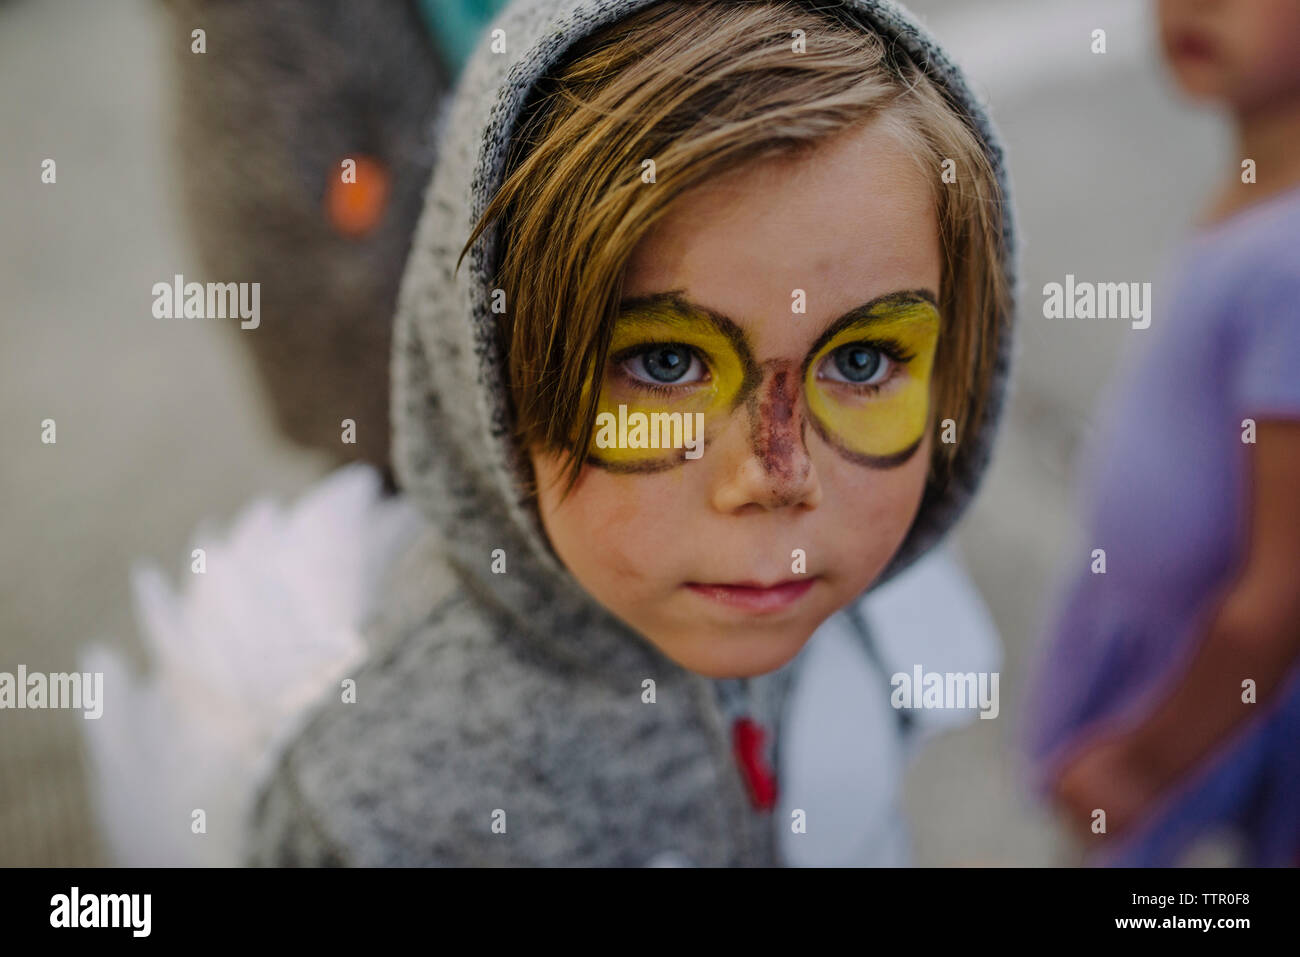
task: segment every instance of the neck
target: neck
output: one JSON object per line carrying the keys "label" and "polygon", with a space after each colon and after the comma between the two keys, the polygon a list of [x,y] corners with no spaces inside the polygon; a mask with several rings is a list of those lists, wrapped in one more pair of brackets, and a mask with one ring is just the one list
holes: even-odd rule
{"label": "neck", "polygon": [[[1289,99],[1238,112],[1235,118],[1236,146],[1236,163],[1208,214],[1211,223],[1222,220],[1243,209],[1300,185],[1300,95]],[[1243,171],[1241,163],[1247,159],[1254,160],[1256,183],[1242,182]]]}

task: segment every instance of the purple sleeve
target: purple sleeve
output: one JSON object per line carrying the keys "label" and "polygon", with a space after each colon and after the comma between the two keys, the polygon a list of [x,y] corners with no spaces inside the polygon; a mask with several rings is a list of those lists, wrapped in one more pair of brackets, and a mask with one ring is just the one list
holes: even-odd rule
{"label": "purple sleeve", "polygon": [[1300,251],[1296,251],[1293,262],[1264,264],[1260,274],[1251,280],[1251,292],[1243,298],[1237,324],[1240,340],[1233,372],[1233,396],[1241,415],[1259,418],[1300,418]]}

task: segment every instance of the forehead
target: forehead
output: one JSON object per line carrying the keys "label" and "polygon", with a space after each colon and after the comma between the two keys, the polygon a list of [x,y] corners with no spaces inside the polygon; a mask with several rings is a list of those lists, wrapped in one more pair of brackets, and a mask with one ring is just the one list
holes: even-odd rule
{"label": "forehead", "polygon": [[[901,289],[938,288],[940,275],[939,236],[931,183],[902,137],[885,124],[875,121],[820,144],[810,154],[755,163],[684,193],[634,250],[623,282],[625,299],[680,288],[688,299],[731,317],[755,343],[758,354],[792,351],[806,346],[832,319],[869,300]],[[806,313],[791,313],[795,289],[805,292]]]}

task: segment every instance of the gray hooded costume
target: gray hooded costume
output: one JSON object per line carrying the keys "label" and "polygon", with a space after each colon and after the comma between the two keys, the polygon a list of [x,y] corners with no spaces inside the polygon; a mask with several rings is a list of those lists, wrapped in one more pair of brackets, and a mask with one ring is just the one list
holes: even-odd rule
{"label": "gray hooded costume", "polygon": [[[492,55],[485,37],[439,119],[440,151],[406,270],[396,319],[392,391],[397,475],[431,526],[394,565],[367,634],[370,656],[355,676],[357,701],[341,705],[337,691],[318,703],[285,748],[255,803],[247,844],[250,863],[388,865],[641,865],[685,860],[703,867],[782,864],[773,813],[757,808],[753,794],[777,759],[782,709],[804,654],[772,674],[746,680],[712,680],[683,669],[593,601],[559,562],[522,490],[527,465],[509,439],[503,359],[494,343],[489,298],[498,233],[491,229],[467,255],[468,276],[452,277],[459,249],[500,183],[509,138],[531,86],[579,39],[654,0],[515,0],[487,30],[504,29],[510,55]],[[1010,354],[1010,322],[1005,322],[988,418],[943,496],[928,496],[886,578],[896,574],[937,542],[953,524],[976,489],[996,430]],[[994,130],[957,71],[910,16],[894,3],[854,0],[847,5],[918,60],[973,119],[1006,190],[1001,153]],[[743,715],[766,733],[742,760],[735,733]],[[1012,215],[1007,206],[1005,270],[1015,289]],[[646,679],[654,681],[654,703],[643,700]],[[494,558],[503,556],[507,572],[493,574]]]}

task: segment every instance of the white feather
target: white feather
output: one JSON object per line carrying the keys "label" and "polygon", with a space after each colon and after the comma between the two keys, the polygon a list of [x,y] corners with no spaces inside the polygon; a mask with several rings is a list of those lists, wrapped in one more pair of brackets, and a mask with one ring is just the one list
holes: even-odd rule
{"label": "white feather", "polygon": [[[151,667],[147,676],[134,674],[118,651],[99,643],[84,653],[80,670],[104,673],[104,714],[97,720],[85,721],[95,810],[115,863],[127,865],[235,865],[240,861],[244,820],[257,786],[313,702],[334,687],[366,654],[361,629],[373,603],[380,575],[423,525],[412,505],[402,498],[383,498],[378,473],[359,463],[341,468],[313,486],[288,508],[263,498],[247,505],[224,536],[201,527],[191,546],[205,549],[206,573],[183,572],[183,584],[174,589],[158,568],[144,564],[131,569],[133,601]],[[205,811],[206,833],[192,833],[193,811]]]}

